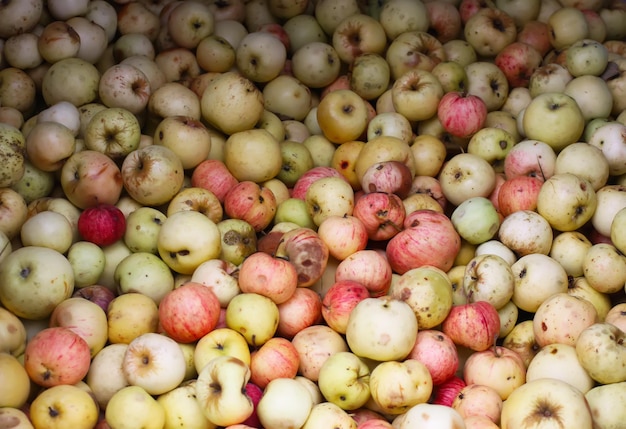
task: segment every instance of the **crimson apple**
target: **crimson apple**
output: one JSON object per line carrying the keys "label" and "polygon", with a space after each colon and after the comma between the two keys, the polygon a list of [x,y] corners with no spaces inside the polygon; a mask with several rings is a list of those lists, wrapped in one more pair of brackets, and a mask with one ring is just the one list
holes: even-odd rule
{"label": "crimson apple", "polygon": [[498,208],[501,214],[505,217],[516,211],[523,210],[535,210],[537,206],[537,198],[544,181],[537,177],[521,175],[505,180],[499,188],[498,195]]}
{"label": "crimson apple", "polygon": [[251,373],[250,381],[263,389],[268,385],[270,381],[279,378],[289,378],[293,379],[297,374],[300,361],[298,351],[291,341],[280,337],[272,337],[259,348],[251,353],[250,369]]}
{"label": "crimson apple", "polygon": [[203,188],[210,190],[215,194],[219,201],[223,203],[225,196],[231,188],[237,185],[238,181],[221,160],[213,159],[207,159],[196,166],[193,170],[191,177],[191,186]]}
{"label": "crimson apple", "polygon": [[457,396],[463,388],[467,385],[463,379],[457,376],[453,376],[439,385],[434,386],[432,404],[438,404],[447,406],[451,406]]}
{"label": "crimson apple", "polygon": [[531,74],[542,64],[543,57],[537,49],[530,45],[522,42],[513,42],[502,49],[497,55],[495,59],[495,63],[503,72],[506,77],[509,84],[512,88],[517,87],[527,87],[529,83]]}
{"label": "crimson apple", "polygon": [[339,262],[335,270],[335,281],[353,280],[365,286],[368,290],[371,296],[380,296],[386,294],[390,287],[392,281],[393,273],[392,269],[387,259],[385,251],[380,249],[365,249],[356,252]]}
{"label": "crimson apple", "polygon": [[261,398],[263,394],[263,390],[258,386],[251,382],[247,382],[244,388],[245,393],[251,400],[254,406],[254,410],[252,414],[245,420],[241,424],[256,428],[261,427],[260,421],[256,412],[257,405]]}
{"label": "crimson apple", "polygon": [[126,220],[123,212],[116,206],[109,204],[100,204],[100,205],[89,207],[82,211],[78,219],[77,227],[80,234],[84,239],[100,246],[108,246],[118,241],[124,236],[126,228]]}
{"label": "crimson apple", "polygon": [[350,280],[341,280],[334,283],[327,291],[323,298],[321,312],[323,318],[327,325],[337,332],[345,334],[348,321],[351,312],[357,303],[370,296],[368,289],[362,284],[356,281]]}
{"label": "crimson apple", "polygon": [[229,217],[244,220],[254,227],[255,231],[259,232],[269,226],[274,216],[277,206],[276,199],[273,193],[270,189],[252,181],[241,181],[230,189],[224,197],[224,211]]}
{"label": "crimson apple", "polygon": [[240,289],[244,293],[256,293],[268,297],[276,304],[280,304],[288,300],[294,293],[297,287],[298,279],[298,274],[294,265],[286,259],[275,257],[264,252],[256,252],[244,260],[240,267],[238,275]]}
{"label": "crimson apple", "polygon": [[322,318],[322,299],[318,293],[309,288],[299,287],[288,300],[278,305],[279,315],[279,321],[276,334],[289,339],[306,327],[313,325],[320,322]]}

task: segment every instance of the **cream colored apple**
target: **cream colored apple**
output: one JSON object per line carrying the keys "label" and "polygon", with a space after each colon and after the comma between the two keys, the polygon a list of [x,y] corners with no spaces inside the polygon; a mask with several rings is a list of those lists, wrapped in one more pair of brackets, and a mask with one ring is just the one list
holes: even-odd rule
{"label": "cream colored apple", "polygon": [[598,291],[604,293],[615,293],[623,289],[626,282],[626,257],[617,250],[612,244],[606,243],[596,243],[589,249],[584,258],[582,264],[584,276],[592,287]]}
{"label": "cream colored apple", "polygon": [[235,72],[226,72],[212,80],[202,96],[201,101],[202,116],[207,122],[223,132],[228,134],[251,129],[261,118],[264,108],[262,93],[250,80]]}
{"label": "cream colored apple", "polygon": [[[557,154],[554,170],[554,174],[569,173],[574,174],[589,181],[596,192],[606,185],[609,175],[609,162],[600,149],[585,142],[576,142],[567,146]],[[580,161],[584,159],[584,164]]]}
{"label": "cream colored apple", "polygon": [[422,403],[412,407],[404,413],[397,417],[392,422],[393,429],[408,429],[416,427],[427,429],[454,428],[464,428],[463,417],[455,410],[449,406],[427,403]]}
{"label": "cream colored apple", "polygon": [[127,347],[127,344],[117,343],[119,344],[108,344],[96,354],[93,358],[88,372],[85,381],[90,388],[99,406],[102,410],[106,409],[108,403],[111,397],[119,390],[129,385],[122,369],[122,364]]}
{"label": "cream colored apple", "polygon": [[269,383],[266,387],[260,401],[257,405],[256,410],[258,416],[261,423],[264,427],[280,428],[297,427],[302,427],[306,421],[313,407],[313,400],[311,395],[305,386],[297,380],[289,378],[277,378]]}
{"label": "cream colored apple", "polygon": [[437,77],[430,72],[425,70],[415,69],[406,72],[396,79],[391,89],[391,96],[394,109],[411,121],[421,121],[433,117],[436,113],[439,102],[443,94],[443,88]]}
{"label": "cream colored apple", "polygon": [[444,195],[448,201],[457,206],[469,198],[474,197],[488,197],[494,188],[496,180],[496,173],[492,166],[484,159],[477,155],[468,153],[462,153],[454,156],[447,162],[443,166],[438,176],[442,189]]}
{"label": "cream colored apple", "polygon": [[200,264],[208,260],[217,258],[221,250],[221,235],[215,223],[202,213],[194,211],[179,211],[168,217],[162,225],[157,238],[157,244],[159,255],[174,271],[184,274],[192,274]]}
{"label": "cream colored apple", "polygon": [[547,220],[553,228],[559,231],[573,231],[578,229],[593,218],[598,202],[597,195],[591,183],[587,180],[570,173],[553,174],[542,186],[537,197],[537,212]]}
{"label": "cream colored apple", "polygon": [[191,276],[190,280],[194,282],[202,284],[210,288],[216,295],[222,307],[226,308],[231,299],[241,292],[237,280],[234,275],[237,271],[237,266],[221,259],[210,259],[200,264],[194,271]]}
{"label": "cream colored apple", "polygon": [[352,215],[354,207],[354,191],[350,185],[344,178],[336,177],[325,177],[317,180],[310,185],[306,192],[305,200],[309,213],[315,224],[319,227],[324,220],[331,216],[337,216]]}
{"label": "cream colored apple", "polygon": [[[226,326],[242,334],[250,346],[257,347],[262,345],[274,336],[278,325],[279,311],[277,305],[270,299],[262,295],[254,293],[241,293],[233,298],[226,309]],[[253,313],[245,310],[253,306],[257,310]]]}
{"label": "cream colored apple", "polygon": [[145,333],[132,340],[128,345],[122,363],[122,370],[131,385],[140,387],[152,395],[160,395],[177,387],[184,379],[186,368],[185,358],[179,345],[169,337],[156,333]]}
{"label": "cream colored apple", "polygon": [[515,287],[512,299],[515,304],[522,310],[531,312],[535,312],[546,299],[557,293],[567,292],[568,282],[568,277],[563,267],[555,260],[544,254],[538,253],[521,256],[511,267],[515,278]]}
{"label": "cream colored apple", "polygon": [[231,134],[226,141],[224,145],[224,162],[231,173],[240,181],[251,181],[259,183],[273,178],[279,173],[282,166],[282,157],[279,143],[273,135],[264,129],[249,129]]}
{"label": "cream colored apple", "polygon": [[254,410],[254,406],[251,400],[243,390],[251,375],[249,366],[237,358],[229,356],[221,356],[213,359],[206,364],[199,373],[195,385],[195,395],[205,417],[213,424],[223,426],[241,423],[251,415]]}
{"label": "cream colored apple", "polygon": [[139,386],[127,386],[116,392],[111,398],[105,411],[105,417],[108,424],[112,427],[118,427],[122,428],[127,427],[128,417],[132,418],[133,425],[139,424],[146,429],[152,429],[163,428],[165,423],[165,411],[155,398]]}
{"label": "cream colored apple", "polygon": [[502,222],[498,231],[498,239],[508,248],[520,257],[536,253],[545,255],[549,255],[553,240],[553,232],[549,222],[535,211],[525,210],[521,210],[513,213],[506,217]]}
{"label": "cream colored apple", "polygon": [[584,394],[593,416],[594,423],[601,427],[619,427],[624,418],[623,411],[612,408],[611,404],[615,402],[622,402],[626,397],[626,382],[614,383],[604,385],[599,385],[594,387]]}
{"label": "cream colored apple", "polygon": [[578,231],[568,231],[557,234],[554,238],[549,255],[560,263],[571,277],[579,277],[583,275],[582,263],[587,252],[592,245],[588,238]]}
{"label": "cream colored apple", "polygon": [[547,22],[550,30],[550,42],[555,49],[560,49],[567,48],[579,40],[587,38],[589,29],[584,15],[581,10],[571,6],[558,9],[549,17]]}
{"label": "cream colored apple", "polygon": [[560,343],[554,343],[542,347],[531,361],[527,369],[526,376],[527,382],[543,378],[552,378],[561,380],[575,387],[585,394],[595,386],[595,382],[582,366],[576,354],[576,350],[574,346]]}
{"label": "cream colored apple", "polygon": [[36,246],[49,248],[57,251],[60,253],[65,254],[72,244],[73,240],[73,229],[66,217],[59,213],[47,210],[38,213],[27,219],[22,226],[20,233],[20,237],[21,241],[24,246]]}
{"label": "cream colored apple", "polygon": [[171,116],[163,119],[157,126],[154,133],[154,144],[161,145],[169,148],[174,151],[181,160],[184,169],[190,169],[196,166],[207,158],[211,149],[211,137],[209,132],[203,123],[190,117],[178,116]]}
{"label": "cream colored apple", "polygon": [[332,91],[324,96],[317,107],[317,120],[320,128],[325,136],[333,143],[343,143],[358,139],[358,137],[366,131],[368,122],[368,112],[364,100],[355,92],[349,89],[340,89],[335,91]]}

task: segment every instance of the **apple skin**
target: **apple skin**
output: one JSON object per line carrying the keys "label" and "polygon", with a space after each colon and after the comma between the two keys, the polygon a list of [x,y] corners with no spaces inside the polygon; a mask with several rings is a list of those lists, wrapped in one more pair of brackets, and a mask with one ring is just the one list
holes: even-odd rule
{"label": "apple skin", "polygon": [[488,113],[486,104],[479,96],[452,91],[443,95],[439,103],[437,111],[437,115],[445,130],[456,137],[466,138],[471,136],[482,128]]}
{"label": "apple skin", "polygon": [[493,305],[485,301],[477,301],[477,302],[453,306],[448,315],[442,324],[442,331],[448,335],[457,345],[467,347],[476,351],[483,351],[492,346],[499,333],[500,327],[500,319],[497,311]]}
{"label": "apple skin", "polygon": [[251,358],[250,365],[251,375],[250,382],[263,389],[273,380],[279,378],[293,378],[297,375],[299,364],[299,356],[297,351],[290,340],[280,337],[273,337],[256,350],[251,353]]}
{"label": "apple skin", "polygon": [[394,236],[386,245],[387,257],[394,272],[402,274],[413,268],[425,265],[432,265],[445,271],[449,270],[452,266],[455,258],[461,247],[461,239],[448,217],[444,214],[430,210],[418,210],[408,215],[404,222],[404,229]]}
{"label": "apple skin", "polygon": [[166,294],[159,303],[159,321],[161,326],[169,336],[179,343],[190,343],[198,340],[216,327],[220,313],[220,304],[216,296],[210,288],[196,282],[188,282]]}
{"label": "apple skin", "polygon": [[80,335],[68,328],[62,327],[50,327],[39,332],[28,341],[24,354],[24,366],[30,377],[37,384],[44,387],[50,387],[62,384],[73,384],[83,379],[87,374],[91,360],[89,345]]}
{"label": "apple skin", "polygon": [[78,220],[78,228],[79,232],[84,239],[100,246],[107,246],[112,244],[119,240],[124,236],[126,229],[126,219],[122,211],[114,205],[102,204],[93,207],[89,207],[82,211]]}
{"label": "apple skin", "polygon": [[523,360],[518,353],[505,347],[499,346],[493,346],[495,347],[473,353],[466,359],[463,369],[463,377],[467,384],[471,385],[475,384],[488,386],[494,389],[503,401],[507,399],[509,395],[526,382],[526,368]]}
{"label": "apple skin", "polygon": [[446,334],[436,329],[425,329],[418,332],[416,342],[412,350],[407,357],[409,359],[415,359],[423,363],[429,370],[432,380],[434,386],[440,385],[455,375],[459,367],[459,358],[456,346],[450,337]]}

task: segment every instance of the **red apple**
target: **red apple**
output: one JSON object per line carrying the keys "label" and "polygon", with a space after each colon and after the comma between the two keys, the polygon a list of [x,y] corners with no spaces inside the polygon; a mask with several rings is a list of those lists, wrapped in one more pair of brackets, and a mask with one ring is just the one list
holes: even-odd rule
{"label": "red apple", "polygon": [[486,120],[488,111],[485,103],[479,96],[463,93],[456,91],[452,91],[445,94],[441,99],[438,106],[437,113],[438,118],[446,132],[456,137],[465,138],[470,137],[482,127]]}
{"label": "red apple", "polygon": [[366,192],[382,192],[394,194],[403,199],[410,193],[413,177],[410,168],[402,161],[387,161],[377,162],[371,165],[365,172],[361,178],[361,188]]}
{"label": "red apple", "polygon": [[328,248],[330,255],[336,259],[341,261],[358,251],[366,248],[368,243],[368,236],[366,227],[360,219],[351,215],[341,216],[336,215],[328,217],[322,221],[318,228],[317,232],[321,240],[325,243]]}
{"label": "red apple", "polygon": [[525,43],[535,48],[543,58],[552,48],[549,33],[550,31],[547,23],[535,20],[533,20],[525,23],[521,30],[517,33],[517,41]]}
{"label": "red apple", "polygon": [[277,258],[264,252],[256,252],[246,258],[241,265],[238,273],[239,287],[243,293],[256,293],[270,298],[274,303],[279,304],[286,302],[294,293],[297,287],[298,278],[298,274],[294,265],[287,260],[281,258]]}
{"label": "red apple", "polygon": [[42,330],[33,336],[27,344],[24,353],[24,367],[32,381],[43,387],[50,387],[62,384],[75,384],[82,380],[88,372],[91,360],[89,345],[80,335],[68,328],[62,327],[50,327]]}
{"label": "red apple", "polygon": [[390,239],[402,230],[406,212],[401,198],[397,194],[382,192],[372,192],[362,195],[356,202],[353,211],[353,216],[361,220],[365,226],[368,236],[370,240],[381,241]]}
{"label": "red apple", "polygon": [[250,181],[242,181],[230,189],[226,194],[224,198],[224,212],[231,218],[246,220],[257,232],[263,231],[272,222],[277,206],[276,198],[270,189],[254,182]]}
{"label": "red apple", "polygon": [[250,369],[251,373],[250,381],[263,389],[265,388],[270,381],[279,378],[292,378],[296,376],[298,371],[300,358],[297,350],[290,340],[279,337],[273,337],[266,342],[258,349],[251,353]]}
{"label": "red apple", "polygon": [[426,265],[432,265],[447,272],[453,265],[455,259],[461,247],[461,239],[449,218],[445,214],[431,210],[417,210],[406,216],[404,223],[404,229],[392,238],[387,244],[386,249],[389,262],[393,270],[400,275],[411,269]]}
{"label": "red apple", "polygon": [[308,187],[316,180],[327,177],[337,177],[344,178],[344,176],[337,170],[331,167],[322,166],[318,166],[309,170],[301,175],[294,185],[291,194],[292,197],[304,200]]}
{"label": "red apple", "polygon": [[457,376],[453,376],[439,385],[434,386],[432,403],[447,406],[451,406],[455,399],[459,393],[466,385],[465,381],[461,378]]}
{"label": "red apple", "polygon": [[320,322],[322,315],[321,311],[322,307],[322,300],[319,294],[313,290],[308,288],[297,288],[292,296],[286,301],[278,305],[279,313],[279,321],[277,329],[277,334],[283,337],[290,339],[298,332],[307,327]]}
{"label": "red apple", "polygon": [[338,264],[335,271],[335,281],[338,282],[348,280],[356,281],[366,287],[370,295],[374,297],[386,294],[392,282],[393,272],[389,263],[383,250],[365,249],[352,254]]}
{"label": "red apple", "polygon": [[263,394],[263,389],[251,382],[248,382],[245,386],[245,394],[251,399],[254,406],[254,410],[252,414],[245,420],[241,424],[255,428],[261,427],[261,423],[256,411],[256,408]]}
{"label": "red apple", "polygon": [[500,328],[500,320],[498,312],[493,305],[485,301],[477,301],[475,302],[453,306],[448,315],[442,324],[442,331],[448,335],[457,346],[463,346],[475,351],[483,351],[493,346],[499,334]]}
{"label": "red apple", "polygon": [[459,358],[455,344],[448,335],[438,330],[432,329],[427,329],[418,332],[416,343],[407,358],[415,359],[423,363],[428,369],[432,377],[433,385],[437,385],[441,384],[456,374],[459,366]]}
{"label": "red apple", "polygon": [[220,303],[216,295],[210,288],[199,283],[189,281],[181,286],[167,293],[162,299],[158,307],[160,324],[166,334],[176,341],[182,343],[193,343],[215,328],[219,320],[220,312]]}
{"label": "red apple", "polygon": [[126,220],[124,214],[118,207],[108,204],[103,204],[89,207],[82,211],[79,217],[77,225],[79,233],[85,240],[96,244],[100,246],[107,246],[112,244],[119,240],[124,236],[126,228]]}
{"label": "red apple", "polygon": [[364,299],[370,297],[370,294],[366,287],[357,281],[347,280],[342,280],[334,283],[327,291],[322,301],[321,313],[327,325],[337,332],[345,334],[350,314],[355,306]]}
{"label": "red apple", "polygon": [[91,285],[85,287],[76,289],[72,296],[84,298],[97,304],[106,312],[109,304],[117,295],[109,288],[103,285]]}
{"label": "red apple", "polygon": [[501,214],[505,217],[516,211],[523,210],[535,210],[537,206],[537,196],[544,182],[540,178],[529,176],[516,176],[503,182],[499,189],[498,196],[498,208]]}
{"label": "red apple", "polygon": [[494,62],[502,71],[511,87],[527,87],[531,76],[534,72],[542,63],[543,58],[540,52],[531,45],[523,42],[513,42],[501,50],[496,56]]}
{"label": "red apple", "polygon": [[191,176],[191,186],[207,189],[215,194],[219,201],[223,203],[226,195],[230,189],[237,185],[238,181],[221,160],[211,159],[207,159],[195,167]]}

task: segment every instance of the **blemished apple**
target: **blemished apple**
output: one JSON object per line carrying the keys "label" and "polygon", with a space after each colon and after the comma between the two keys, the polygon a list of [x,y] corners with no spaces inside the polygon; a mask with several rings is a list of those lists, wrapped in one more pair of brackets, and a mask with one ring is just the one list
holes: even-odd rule
{"label": "blemished apple", "polygon": [[482,351],[486,350],[493,345],[498,335],[500,328],[500,319],[496,309],[493,305],[485,301],[478,301],[476,302],[453,306],[442,324],[442,331],[448,335],[456,345],[467,347],[476,351]]}

